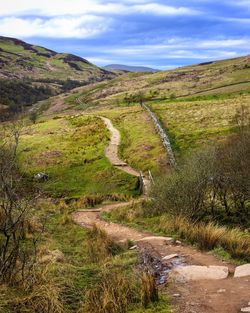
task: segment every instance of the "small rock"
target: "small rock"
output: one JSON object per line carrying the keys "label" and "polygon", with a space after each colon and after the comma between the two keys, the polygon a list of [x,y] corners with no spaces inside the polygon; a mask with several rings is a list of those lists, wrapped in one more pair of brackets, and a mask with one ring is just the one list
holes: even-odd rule
{"label": "small rock", "polygon": [[164,261],[168,260],[178,257],[178,254],[171,254],[169,255],[168,255],[162,258],[162,260],[166,260]]}
{"label": "small rock", "polygon": [[182,242],[178,240],[177,241],[176,239],[175,244],[180,245],[182,244]]}
{"label": "small rock", "polygon": [[217,290],[217,293],[222,293],[226,292],[226,289],[221,289]]}
{"label": "small rock", "polygon": [[174,294],[173,293],[173,297],[178,297],[182,296],[178,293]]}
{"label": "small rock", "polygon": [[250,276],[250,264],[247,264],[243,265],[236,267],[234,275],[234,277],[241,277]]}
{"label": "small rock", "polygon": [[49,179],[49,175],[47,173],[43,173],[41,172],[34,175],[34,180],[41,181],[47,181]]}
{"label": "small rock", "polygon": [[250,312],[250,307],[244,307],[246,308],[242,308],[241,311],[242,312]]}
{"label": "small rock", "polygon": [[133,246],[128,249],[133,250],[137,249],[137,247],[139,246],[135,245]]}
{"label": "small rock", "polygon": [[138,241],[148,241],[155,240],[159,241],[157,240],[161,241],[166,244],[173,243],[173,238],[171,237],[154,236],[148,236],[150,237],[145,237],[141,239],[137,240]]}

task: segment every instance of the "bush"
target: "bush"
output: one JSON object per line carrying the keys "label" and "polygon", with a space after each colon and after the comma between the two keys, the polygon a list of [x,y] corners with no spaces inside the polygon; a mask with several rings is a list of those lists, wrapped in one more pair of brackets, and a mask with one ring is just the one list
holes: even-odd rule
{"label": "bush", "polygon": [[185,161],[186,162],[170,175],[161,178],[153,189],[152,196],[155,200],[155,205],[158,214],[167,213],[173,215],[182,215],[193,220],[216,221],[223,224],[240,225],[246,228],[250,226],[250,157],[250,135],[249,128],[243,128],[227,139],[227,141],[213,148],[209,148],[203,151],[196,152]]}

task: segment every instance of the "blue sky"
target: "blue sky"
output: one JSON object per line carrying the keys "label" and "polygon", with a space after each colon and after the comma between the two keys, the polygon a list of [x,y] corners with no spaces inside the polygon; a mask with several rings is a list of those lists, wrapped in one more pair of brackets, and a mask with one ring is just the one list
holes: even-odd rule
{"label": "blue sky", "polygon": [[60,52],[67,52],[79,55],[100,66],[112,63],[147,66],[163,69],[175,68],[179,66],[245,55],[250,53],[250,0],[216,0],[192,0],[188,1],[180,0],[122,0],[118,1],[106,0],[7,0],[0,0],[1,7],[0,14],[0,35],[19,38],[28,42],[44,46]]}

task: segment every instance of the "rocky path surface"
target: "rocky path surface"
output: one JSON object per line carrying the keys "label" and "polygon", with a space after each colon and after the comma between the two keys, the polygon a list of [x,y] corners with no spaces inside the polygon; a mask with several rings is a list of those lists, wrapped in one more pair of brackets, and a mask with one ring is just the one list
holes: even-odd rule
{"label": "rocky path surface", "polygon": [[[72,217],[75,222],[82,227],[89,228],[95,225],[105,230],[109,236],[118,242],[126,242],[128,239],[134,243],[133,249],[137,249],[140,255],[141,265],[149,269],[155,274],[157,283],[161,285],[163,290],[172,298],[172,303],[175,304],[176,312],[181,313],[227,313],[250,312],[250,269],[246,271],[249,275],[237,278],[233,277],[235,270],[235,266],[225,261],[223,261],[208,253],[198,251],[194,248],[183,244],[169,237],[154,236],[147,232],[143,232],[126,226],[104,221],[101,217],[101,213],[116,209],[120,207],[127,206],[128,202],[114,204],[104,205],[92,210],[83,210],[73,213]],[[130,174],[138,177],[140,173],[118,158],[118,148],[120,141],[120,135],[118,130],[113,126],[111,121],[105,117],[101,117],[111,133],[111,140],[105,152],[107,157],[114,166]]]}
{"label": "rocky path surface", "polygon": [[[84,211],[79,211],[72,214],[73,220],[79,225],[86,228],[91,228],[94,224],[103,229],[115,240],[119,242],[123,242],[129,240],[135,244],[134,248],[138,249],[139,253],[146,253],[158,267],[161,262],[166,269],[161,275],[165,275],[166,279],[160,276],[159,281],[163,278],[163,288],[172,298],[172,303],[176,304],[177,312],[182,313],[234,313],[243,312],[241,308],[247,308],[250,301],[250,276],[238,278],[233,277],[235,266],[227,262],[223,261],[208,253],[200,252],[191,247],[174,240],[172,238],[155,236],[147,232],[143,232],[126,226],[108,222],[101,219],[100,214],[124,206],[128,205],[128,203],[120,203],[101,206],[96,209]],[[187,268],[190,274],[188,277],[177,274],[179,269]],[[208,272],[209,266],[215,266],[216,271]]]}

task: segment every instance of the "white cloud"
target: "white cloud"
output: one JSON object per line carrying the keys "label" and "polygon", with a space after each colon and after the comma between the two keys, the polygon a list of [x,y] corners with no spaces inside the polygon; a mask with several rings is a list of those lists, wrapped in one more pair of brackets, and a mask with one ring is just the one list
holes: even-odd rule
{"label": "white cloud", "polygon": [[238,0],[236,1],[232,1],[230,2],[234,5],[242,6],[246,7],[250,9],[250,1],[248,0]]}
{"label": "white cloud", "polygon": [[[172,58],[186,57],[185,58],[207,57],[212,54],[216,56],[217,54],[219,57],[219,50],[225,55],[225,49],[230,49],[228,52],[231,55],[235,55],[236,52],[232,52],[231,53],[231,49],[237,50],[244,50],[248,51],[250,43],[250,38],[236,39],[224,39],[202,40],[195,40],[191,38],[172,38],[160,44],[140,45],[133,45],[125,47],[108,49],[103,46],[103,51],[106,53],[111,53],[129,55],[133,56],[140,55],[158,55],[156,56],[165,55]],[[199,51],[198,56],[195,51]],[[211,52],[214,50],[214,53]]]}
{"label": "white cloud", "polygon": [[142,0],[134,1],[122,1],[112,2],[93,0],[44,0],[40,1],[36,0],[8,0],[1,7],[0,16],[12,16],[10,15],[18,16],[28,15],[49,16],[75,15],[92,14],[96,15],[109,14],[118,14],[146,13],[160,15],[188,15],[198,13],[196,11],[186,7],[177,7],[160,4],[155,2]]}
{"label": "white cloud", "polygon": [[143,13],[149,13],[159,15],[192,15],[200,13],[200,12],[197,11],[186,7],[176,7],[165,5],[154,3],[150,3],[146,4],[140,5],[135,5],[134,8],[137,11]]}
{"label": "white cloud", "polygon": [[108,20],[101,17],[87,15],[79,17],[58,17],[47,19],[36,18],[34,19],[29,19],[12,17],[8,17],[1,19],[0,28],[0,33],[5,36],[26,38],[35,36],[38,37],[63,38],[68,38],[72,37],[77,38],[86,38],[94,36],[103,32],[107,30],[109,22]]}
{"label": "white cloud", "polygon": [[250,18],[222,18],[221,20],[228,22],[231,22],[243,24],[250,24]]}
{"label": "white cloud", "polygon": [[199,47],[204,48],[217,48],[215,49],[222,48],[226,48],[237,47],[241,48],[245,47],[246,48],[250,46],[250,39],[224,39],[220,40],[216,39],[218,40],[212,40],[202,41],[199,43]]}

